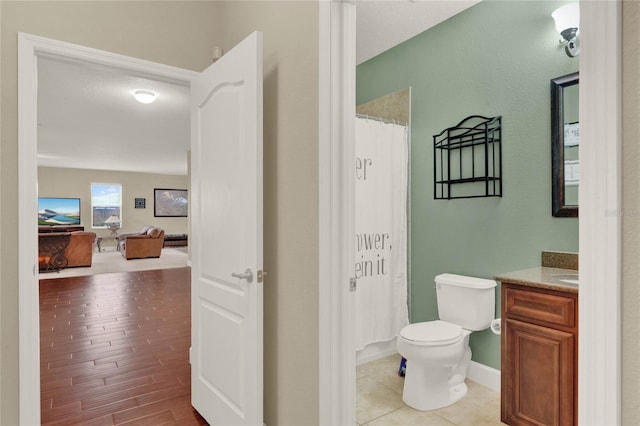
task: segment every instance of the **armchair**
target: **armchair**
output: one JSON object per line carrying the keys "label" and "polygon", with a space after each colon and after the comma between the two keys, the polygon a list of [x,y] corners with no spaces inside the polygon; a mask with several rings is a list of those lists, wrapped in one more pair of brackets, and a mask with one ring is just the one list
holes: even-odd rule
{"label": "armchair", "polygon": [[156,258],[160,257],[163,245],[165,233],[163,229],[155,227],[146,227],[139,233],[120,234],[118,237],[118,250],[127,260],[139,258]]}

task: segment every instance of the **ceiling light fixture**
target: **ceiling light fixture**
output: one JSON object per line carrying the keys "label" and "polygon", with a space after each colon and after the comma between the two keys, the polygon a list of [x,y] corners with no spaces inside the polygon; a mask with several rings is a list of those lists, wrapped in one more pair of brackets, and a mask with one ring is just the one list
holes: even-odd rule
{"label": "ceiling light fixture", "polygon": [[570,57],[578,56],[580,52],[579,33],[580,10],[578,1],[564,5],[556,10],[551,14],[555,22],[556,30],[562,35],[561,43],[566,43],[565,50],[566,54]]}
{"label": "ceiling light fixture", "polygon": [[133,93],[134,98],[139,102],[144,104],[148,104],[152,103],[156,100],[157,96],[155,92],[147,90],[143,90],[139,89],[140,90],[135,90]]}

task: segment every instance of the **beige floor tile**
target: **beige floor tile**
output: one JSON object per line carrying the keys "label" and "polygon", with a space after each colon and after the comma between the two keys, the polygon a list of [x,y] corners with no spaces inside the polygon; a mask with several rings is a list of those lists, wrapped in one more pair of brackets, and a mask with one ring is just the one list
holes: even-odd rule
{"label": "beige floor tile", "polygon": [[469,380],[467,380],[468,393],[463,399],[450,406],[435,410],[433,412],[459,426],[489,426],[502,425],[500,418],[500,393],[490,389]]}
{"label": "beige floor tile", "polygon": [[370,376],[374,378],[379,382],[399,392],[402,392],[404,384],[404,378],[397,375],[401,357],[399,354],[395,354],[357,367],[356,377]]}
{"label": "beige floor tile", "polygon": [[383,375],[390,372],[397,373],[401,357],[399,354],[395,354],[373,361],[372,361],[357,367],[357,371],[361,372],[365,375]]}
{"label": "beige floor tile", "polygon": [[441,426],[454,426],[454,424],[432,412],[424,412],[415,410],[407,406],[405,406],[388,414],[373,420],[365,424],[365,426],[414,426],[418,425]]}
{"label": "beige floor tile", "polygon": [[397,425],[409,425],[416,426],[420,425],[493,426],[504,425],[500,420],[500,393],[471,381],[467,380],[468,392],[464,398],[451,406],[427,412],[416,411],[402,403],[402,390],[405,379],[396,376],[401,356],[396,354],[357,367],[357,382],[358,398],[356,419],[359,425],[374,426]]}
{"label": "beige floor tile", "polygon": [[385,376],[380,377],[376,378],[377,381],[390,388],[395,390],[401,394],[402,394],[404,386],[404,377],[397,376],[397,373],[392,373],[391,375]]}
{"label": "beige floor tile", "polygon": [[403,406],[404,404],[401,397],[401,393],[382,384],[370,376],[365,376],[357,379],[356,421],[360,424],[364,424],[373,419],[380,417],[393,411]]}
{"label": "beige floor tile", "polygon": [[356,379],[363,377],[368,375],[368,371],[361,368],[363,366],[357,366],[356,369]]}

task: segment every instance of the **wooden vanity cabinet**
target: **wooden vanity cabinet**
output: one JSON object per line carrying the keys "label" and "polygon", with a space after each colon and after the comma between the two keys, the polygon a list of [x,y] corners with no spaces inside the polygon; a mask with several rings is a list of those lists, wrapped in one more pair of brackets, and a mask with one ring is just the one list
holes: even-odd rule
{"label": "wooden vanity cabinet", "polygon": [[501,368],[501,421],[510,425],[577,425],[578,307],[578,293],[544,289],[503,282],[501,292],[502,299]]}

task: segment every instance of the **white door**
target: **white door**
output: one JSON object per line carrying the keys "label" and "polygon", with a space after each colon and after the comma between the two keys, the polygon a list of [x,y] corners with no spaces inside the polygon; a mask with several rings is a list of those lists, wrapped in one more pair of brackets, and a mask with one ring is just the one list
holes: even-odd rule
{"label": "white door", "polygon": [[192,369],[192,404],[209,423],[217,425],[263,425],[263,298],[262,275],[263,245],[262,150],[262,33],[255,32],[193,80],[191,87],[191,149],[192,179],[191,183],[192,257],[192,331],[191,365]]}

